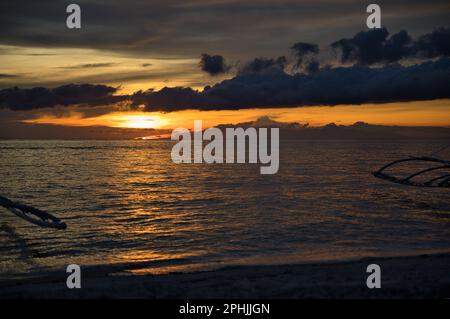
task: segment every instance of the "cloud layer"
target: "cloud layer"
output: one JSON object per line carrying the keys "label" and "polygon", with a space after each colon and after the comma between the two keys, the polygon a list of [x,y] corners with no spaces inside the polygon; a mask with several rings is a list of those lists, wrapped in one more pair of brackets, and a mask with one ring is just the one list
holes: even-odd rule
{"label": "cloud layer", "polygon": [[231,79],[223,81],[211,87],[206,87],[202,92],[185,87],[165,88],[158,91],[139,91],[129,96],[115,96],[117,89],[109,86],[85,84],[81,85],[67,85],[51,89],[41,87],[29,89],[12,88],[0,90],[0,107],[16,110],[24,110],[47,107],[83,104],[91,106],[104,105],[126,100],[130,101],[132,107],[144,106],[145,111],[161,111],[166,112],[190,109],[210,110],[264,107],[287,107],[292,106],[376,103],[402,101],[428,100],[443,98],[450,98],[450,58],[442,58],[436,61],[429,61],[418,65],[408,66],[393,64],[379,68],[356,65],[349,67],[325,68],[310,74],[299,73],[291,75],[277,68],[265,69],[265,72],[243,72]]}
{"label": "cloud layer", "polygon": [[[338,1],[322,0],[281,0],[277,1],[263,0],[246,1],[230,0],[151,0],[147,1],[137,0],[78,0],[82,13],[82,28],[75,32],[66,28],[65,23],[67,2],[45,0],[36,5],[36,0],[1,0],[0,5],[0,29],[2,34],[0,44],[27,46],[101,49],[141,56],[180,56],[193,58],[203,52],[218,52],[233,59],[239,57],[251,58],[262,54],[266,56],[278,56],[280,47],[288,47],[300,38],[308,42],[319,38],[323,46],[349,30],[360,28],[367,16],[366,7],[370,2],[355,0]],[[376,3],[382,7],[383,24],[392,28],[413,28],[418,32],[429,29],[434,26],[447,24],[450,5],[447,0],[380,0]],[[266,43],[270,38],[270,46]]]}
{"label": "cloud layer", "polygon": [[143,104],[148,111],[174,111],[188,109],[215,110],[220,109],[233,109],[263,107],[281,107],[315,105],[359,104],[372,102],[376,103],[400,101],[428,100],[443,98],[450,98],[450,58],[442,58],[436,62],[430,61],[417,65],[405,67],[398,64],[389,65],[381,68],[371,68],[359,65],[329,69],[324,69],[312,74],[298,74],[290,75],[279,70],[271,72],[243,74],[210,87],[201,92],[188,88],[165,88],[156,92],[140,92],[131,97],[135,106]]}
{"label": "cloud layer", "polygon": [[365,65],[371,65],[377,63],[392,63],[407,58],[434,58],[450,55],[450,28],[436,28],[433,32],[422,35],[417,40],[413,40],[411,36],[404,30],[390,36],[386,28],[358,32],[354,37],[341,39],[331,44],[331,47],[336,50],[340,57],[340,62],[345,63],[350,62]]}
{"label": "cloud layer", "polygon": [[200,64],[201,70],[207,73],[212,76],[213,76],[221,74],[226,73],[230,70],[230,66],[227,65],[223,56],[217,55],[211,55],[204,53],[201,57]]}
{"label": "cloud layer", "polygon": [[104,85],[80,84],[82,85],[69,84],[51,89],[42,87],[37,87],[29,89],[21,89],[16,87],[0,90],[0,108],[8,108],[12,110],[26,110],[58,106],[64,106],[82,104],[93,106],[109,104],[123,100],[123,96],[112,96],[118,90],[116,88]]}

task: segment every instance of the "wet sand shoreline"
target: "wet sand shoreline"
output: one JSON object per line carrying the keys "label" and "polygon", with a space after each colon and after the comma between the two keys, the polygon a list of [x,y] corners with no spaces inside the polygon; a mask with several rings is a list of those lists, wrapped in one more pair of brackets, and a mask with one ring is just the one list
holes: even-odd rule
{"label": "wet sand shoreline", "polygon": [[[228,267],[216,270],[185,273],[175,273],[160,275],[132,275],[115,267],[104,266],[82,269],[82,289],[69,290],[66,286],[66,274],[52,275],[26,280],[9,280],[0,282],[0,298],[125,298],[165,298],[176,299],[199,298],[260,298],[264,299],[277,298],[450,298],[450,253],[404,257],[375,257],[349,261],[271,266],[242,266]],[[381,268],[381,289],[369,289],[366,285],[367,274],[366,269],[369,264],[378,264]]]}

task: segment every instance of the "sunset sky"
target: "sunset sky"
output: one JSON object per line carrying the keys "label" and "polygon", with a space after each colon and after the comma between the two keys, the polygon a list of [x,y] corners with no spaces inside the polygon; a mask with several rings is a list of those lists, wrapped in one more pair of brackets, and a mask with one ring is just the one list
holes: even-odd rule
{"label": "sunset sky", "polygon": [[82,29],[68,29],[65,22],[67,1],[10,1],[0,2],[0,134],[22,129],[28,125],[29,135],[40,125],[56,125],[61,128],[100,126],[119,128],[171,129],[177,127],[192,127],[194,119],[202,119],[205,126],[252,121],[265,115],[279,121],[307,123],[317,127],[331,122],[346,125],[362,120],[372,124],[415,126],[450,126],[450,3],[446,1],[377,1],[382,10],[382,29],[372,32],[366,26],[368,1],[347,0],[343,1],[268,0],[240,1],[231,0],[143,1],[77,1],[81,8]]}

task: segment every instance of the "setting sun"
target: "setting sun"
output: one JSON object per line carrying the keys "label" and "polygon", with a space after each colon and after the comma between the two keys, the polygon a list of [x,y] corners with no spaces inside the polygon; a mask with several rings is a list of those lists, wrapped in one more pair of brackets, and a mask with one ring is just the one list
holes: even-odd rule
{"label": "setting sun", "polygon": [[134,128],[146,129],[151,128],[158,128],[162,126],[166,121],[158,116],[137,114],[124,115],[120,114],[115,116],[111,116],[110,119],[115,127]]}

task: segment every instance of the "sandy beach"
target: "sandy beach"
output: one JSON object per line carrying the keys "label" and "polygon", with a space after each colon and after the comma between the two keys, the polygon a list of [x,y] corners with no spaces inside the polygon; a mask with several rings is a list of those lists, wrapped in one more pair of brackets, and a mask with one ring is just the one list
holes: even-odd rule
{"label": "sandy beach", "polygon": [[[4,281],[0,283],[0,299],[15,298],[165,298],[178,299],[201,298],[354,298],[450,298],[450,253],[409,257],[367,258],[353,261],[274,266],[247,266],[229,267],[217,270],[187,273],[176,273],[161,275],[130,275],[127,270],[110,267],[96,267],[83,269],[82,288],[73,290],[66,289],[65,274],[50,274],[37,279]],[[373,263],[380,265],[382,270],[382,287],[378,289],[367,289],[366,284],[366,266]]]}

